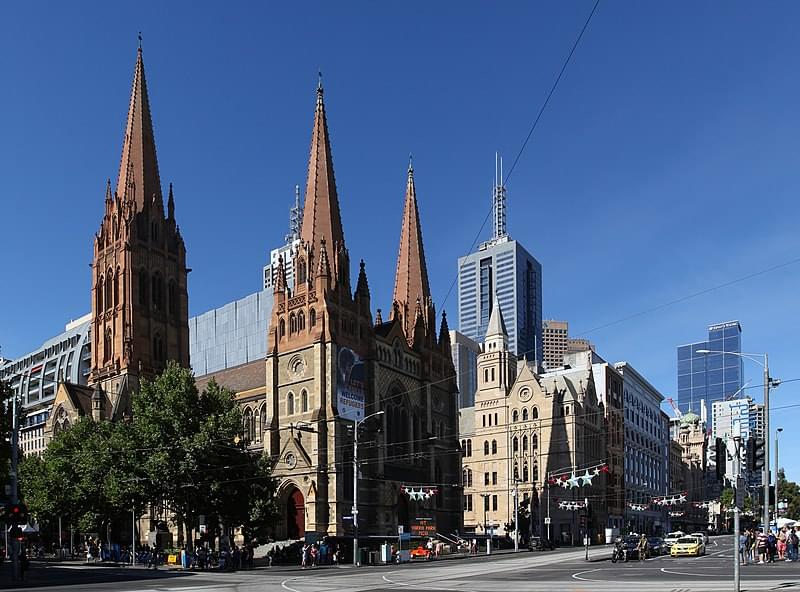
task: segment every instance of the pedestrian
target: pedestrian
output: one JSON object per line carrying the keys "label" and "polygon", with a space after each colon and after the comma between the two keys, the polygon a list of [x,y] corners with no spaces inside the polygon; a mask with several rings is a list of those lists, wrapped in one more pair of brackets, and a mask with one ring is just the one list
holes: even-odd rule
{"label": "pedestrian", "polygon": [[774,563],[777,552],[777,538],[774,533],[770,531],[768,534],[768,560],[770,563]]}
{"label": "pedestrian", "polygon": [[793,526],[790,530],[788,534],[788,543],[789,556],[787,561],[798,561],[798,548],[800,541],[795,527]]}
{"label": "pedestrian", "polygon": [[741,565],[747,565],[747,551],[748,535],[747,530],[739,535],[738,547],[739,553],[739,558]]}
{"label": "pedestrian", "polygon": [[302,547],[301,554],[301,568],[304,569],[308,566],[309,558],[309,546],[304,543]]}
{"label": "pedestrian", "polygon": [[777,544],[778,560],[786,560],[787,534],[787,529],[788,528],[784,527],[779,530],[777,538]]}
{"label": "pedestrian", "polygon": [[647,538],[644,533],[642,533],[639,540],[638,545],[638,557],[640,561],[646,560],[647,556],[648,546],[648,542]]}
{"label": "pedestrian", "polygon": [[767,560],[768,546],[768,537],[765,531],[765,529],[761,529],[757,536],[757,553],[759,557],[758,564],[765,564]]}

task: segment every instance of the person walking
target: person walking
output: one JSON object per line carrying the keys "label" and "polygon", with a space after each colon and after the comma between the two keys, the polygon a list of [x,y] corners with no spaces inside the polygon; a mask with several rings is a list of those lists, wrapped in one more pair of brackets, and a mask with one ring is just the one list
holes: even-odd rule
{"label": "person walking", "polygon": [[765,564],[767,559],[768,547],[768,537],[766,533],[765,534],[765,529],[761,529],[758,534],[756,543],[757,547],[757,553],[759,557],[758,564]]}
{"label": "person walking", "polygon": [[787,537],[788,555],[787,561],[798,561],[798,545],[800,541],[795,527],[793,526],[790,530]]}
{"label": "person walking", "polygon": [[779,530],[777,537],[777,548],[778,560],[785,560],[786,552],[787,535],[787,531],[786,527]]}
{"label": "person walking", "polygon": [[647,538],[643,532],[640,537],[637,548],[638,550],[638,557],[640,561],[646,560],[647,556],[648,548],[648,542]]}
{"label": "person walking", "polygon": [[770,531],[768,534],[768,563],[774,563],[777,552],[777,538],[774,533]]}
{"label": "person walking", "polygon": [[748,535],[747,531],[740,533],[738,542],[739,560],[741,565],[747,565],[747,553]]}

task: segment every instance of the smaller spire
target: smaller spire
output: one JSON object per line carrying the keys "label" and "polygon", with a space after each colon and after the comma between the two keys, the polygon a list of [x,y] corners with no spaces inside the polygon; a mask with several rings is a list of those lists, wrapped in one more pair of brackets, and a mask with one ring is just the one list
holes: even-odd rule
{"label": "smaller spire", "polygon": [[317,272],[317,276],[320,277],[330,278],[331,273],[329,261],[327,251],[326,242],[323,236],[320,242],[320,249],[319,262]]}
{"label": "smaller spire", "polygon": [[170,181],[169,187],[168,198],[168,220],[174,220],[174,212],[175,208],[173,190],[173,185]]}
{"label": "smaller spire", "polygon": [[409,160],[408,171],[409,175],[413,175],[413,154],[409,152]]}
{"label": "smaller spire", "polygon": [[140,30],[138,33],[138,52],[141,52],[142,50],[142,33]]}
{"label": "smaller spire", "polygon": [[379,307],[376,312],[375,322],[375,326],[379,326],[383,323],[382,316],[382,311]]}
{"label": "smaller spire", "polygon": [[360,261],[360,267],[356,290],[356,294],[357,296],[369,298],[370,294],[369,289],[367,278],[365,270],[365,263],[362,258]]}
{"label": "smaller spire", "polygon": [[105,201],[107,205],[110,205],[113,200],[113,197],[111,188],[111,184],[110,177],[107,181],[105,196]]}
{"label": "smaller spire", "polygon": [[277,269],[273,271],[275,276],[274,283],[274,293],[284,292],[286,288],[286,283],[287,283],[283,256],[279,254],[277,265]]}
{"label": "smaller spire", "polygon": [[494,301],[494,305],[491,312],[486,334],[487,341],[491,337],[495,337],[499,336],[507,340],[508,335],[499,304],[495,295]]}
{"label": "smaller spire", "polygon": [[448,347],[450,346],[449,325],[448,327],[446,311],[442,311],[442,315],[439,336],[439,345],[442,346],[446,343]]}

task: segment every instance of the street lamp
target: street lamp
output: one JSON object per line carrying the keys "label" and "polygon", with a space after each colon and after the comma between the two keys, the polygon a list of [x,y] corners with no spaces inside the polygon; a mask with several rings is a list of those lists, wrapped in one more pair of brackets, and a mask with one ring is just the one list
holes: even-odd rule
{"label": "street lamp", "polygon": [[782,426],[776,429],[775,436],[775,459],[774,463],[775,477],[775,488],[774,492],[775,500],[775,512],[774,512],[776,524],[776,528],[777,530],[778,508],[778,481],[779,459],[779,435],[783,430]]}
{"label": "street lamp", "polygon": [[[732,355],[751,360],[761,366],[763,370],[764,410],[764,447],[765,453],[763,473],[764,504],[763,507],[763,518],[765,533],[769,532],[770,525],[769,506],[769,434],[769,416],[770,412],[769,407],[769,393],[771,385],[777,387],[781,381],[777,379],[774,380],[769,377],[768,353],[742,353],[700,349],[695,352],[702,355],[715,354]],[[763,358],[763,362],[759,358]]]}
{"label": "street lamp", "polygon": [[358,430],[363,423],[370,418],[384,414],[383,410],[371,414],[360,420],[354,420],[354,454],[353,461],[354,473],[353,478],[354,496],[352,512],[352,516],[354,527],[353,554],[353,566],[360,566],[358,555],[359,548],[358,545],[358,456]]}

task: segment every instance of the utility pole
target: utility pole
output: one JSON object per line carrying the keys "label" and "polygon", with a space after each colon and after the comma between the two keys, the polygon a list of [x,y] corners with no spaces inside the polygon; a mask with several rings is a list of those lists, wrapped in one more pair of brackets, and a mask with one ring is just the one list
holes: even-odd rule
{"label": "utility pole", "polygon": [[514,527],[514,551],[515,553],[519,551],[519,518],[518,514],[519,498],[518,500],[519,494],[518,480],[515,479],[514,500]]}
{"label": "utility pole", "polygon": [[354,423],[353,476],[353,484],[354,494],[352,512],[352,516],[354,529],[353,550],[353,565],[357,567],[360,565],[359,557],[358,530],[358,433],[359,423],[356,419]]}
{"label": "utility pole", "polygon": [[585,517],[584,535],[585,553],[585,560],[588,561],[589,559],[589,524],[588,520],[589,516],[589,504],[588,497],[585,497],[584,501]]}
{"label": "utility pole", "polygon": [[734,491],[734,506],[733,510],[734,516],[734,582],[734,592],[740,592],[740,566],[741,556],[739,539],[740,537],[740,510],[739,506],[740,488],[743,484],[741,481],[740,450],[740,438],[736,437],[734,440],[733,473],[735,486]]}
{"label": "utility pole", "polygon": [[775,485],[774,490],[775,504],[774,513],[776,524],[776,528],[777,530],[778,508],[778,482],[779,460],[779,435],[783,430],[782,426],[775,430],[775,449],[774,472]]}
{"label": "utility pole", "polygon": [[[11,461],[11,502],[13,506],[19,504],[18,491],[18,477],[17,473],[18,457],[18,434],[17,411],[17,396],[15,392],[12,395],[12,438]],[[19,543],[14,536],[11,541],[12,567],[12,575],[13,581],[17,581],[20,575],[19,568]]]}
{"label": "utility pole", "polygon": [[764,533],[769,533],[770,529],[770,510],[769,491],[770,487],[769,468],[769,439],[770,433],[769,429],[770,411],[769,403],[770,381],[768,362],[768,356],[766,352],[764,355],[763,380],[764,398],[764,433],[763,435],[765,444],[764,448],[765,452],[764,458],[763,479],[764,501],[763,509]]}

